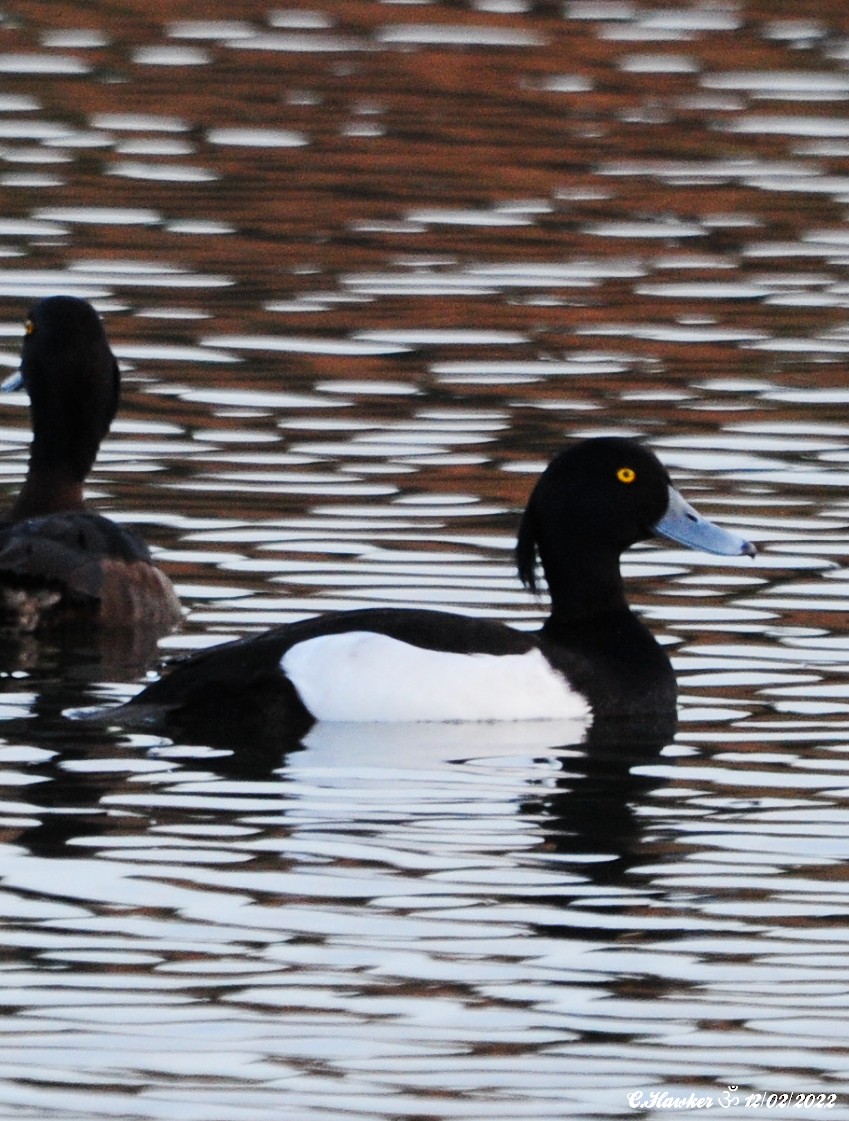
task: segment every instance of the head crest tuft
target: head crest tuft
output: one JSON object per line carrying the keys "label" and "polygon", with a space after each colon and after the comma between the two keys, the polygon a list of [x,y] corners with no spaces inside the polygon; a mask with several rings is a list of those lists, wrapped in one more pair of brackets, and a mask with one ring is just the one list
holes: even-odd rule
{"label": "head crest tuft", "polygon": [[538,555],[537,520],[532,499],[522,516],[518,531],[515,549],[515,557],[519,577],[523,585],[533,593],[537,593],[537,561]]}

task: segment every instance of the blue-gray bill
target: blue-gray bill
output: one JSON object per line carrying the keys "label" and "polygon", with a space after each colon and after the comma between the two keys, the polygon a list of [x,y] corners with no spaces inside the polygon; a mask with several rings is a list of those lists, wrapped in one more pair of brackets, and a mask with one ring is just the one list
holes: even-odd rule
{"label": "blue-gray bill", "polygon": [[755,546],[739,535],[721,528],[699,514],[674,488],[670,486],[667,511],[653,527],[654,533],[689,547],[716,554],[732,556],[741,555],[755,556],[756,552]]}
{"label": "blue-gray bill", "polygon": [[5,378],[0,385],[0,392],[11,392],[19,390],[23,388],[23,377],[19,369]]}

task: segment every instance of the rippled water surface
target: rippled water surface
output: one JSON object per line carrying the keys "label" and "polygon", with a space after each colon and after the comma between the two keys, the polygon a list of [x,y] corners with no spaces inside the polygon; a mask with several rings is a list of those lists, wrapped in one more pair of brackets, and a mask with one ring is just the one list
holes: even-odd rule
{"label": "rippled water surface", "polygon": [[[524,1121],[669,1115],[849,1117],[849,630],[849,225],[849,14],[837,1],[655,5],[607,0],[382,3],[139,3],[7,3],[0,14],[0,364],[15,368],[25,308],[40,295],[73,291],[102,311],[125,375],[124,405],[89,483],[92,503],[147,535],[187,606],[185,626],[160,644],[164,657],[329,608],[425,603],[532,627],[545,607],[521,590],[510,563],[517,518],[536,473],[567,439],[609,432],[646,437],[700,510],[757,541],[755,563],[646,544],[626,557],[632,598],[673,654],[682,690],[678,724],[642,744],[639,756],[582,749],[568,725],[316,727],[298,747],[184,743],[70,723],[66,709],[128,697],[159,664],[156,650],[26,643],[5,652],[0,700],[0,917],[0,1117],[218,1121]],[[28,444],[26,400],[13,394],[0,402],[0,473],[10,495],[22,479]]]}

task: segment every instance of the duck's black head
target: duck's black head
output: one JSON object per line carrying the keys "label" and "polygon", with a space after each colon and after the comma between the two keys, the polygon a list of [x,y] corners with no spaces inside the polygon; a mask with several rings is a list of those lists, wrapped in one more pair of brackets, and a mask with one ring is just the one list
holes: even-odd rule
{"label": "duck's black head", "polygon": [[31,460],[37,468],[68,476],[80,484],[92,466],[100,443],[108,431],[119,404],[120,374],[100,318],[90,304],[75,296],[54,296],[39,301],[28,312],[20,369],[22,381],[30,399],[33,433]]}
{"label": "duck's black head", "polygon": [[516,554],[520,577],[531,590],[536,589],[535,566],[538,555],[556,606],[558,598],[562,609],[570,599],[572,612],[623,604],[618,557],[630,545],[654,536],[664,536],[692,548],[725,555],[755,555],[754,547],[747,541],[700,516],[671,485],[666,469],[651,451],[630,439],[603,437],[579,442],[559,454],[542,474],[533,491],[520,526]]}
{"label": "duck's black head", "polygon": [[654,454],[634,441],[616,437],[599,437],[572,445],[555,457],[541,476],[533,490],[520,526],[516,554],[520,577],[532,591],[536,586],[535,569],[537,553],[551,582],[550,570],[561,558],[583,553],[596,562],[603,556],[616,559],[629,546],[654,535],[654,528],[668,508],[670,483],[666,470]]}

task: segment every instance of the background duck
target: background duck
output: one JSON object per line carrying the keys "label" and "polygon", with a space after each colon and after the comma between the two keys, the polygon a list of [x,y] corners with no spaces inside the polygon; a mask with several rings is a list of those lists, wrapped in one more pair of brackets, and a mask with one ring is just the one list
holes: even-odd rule
{"label": "background duck", "polygon": [[314,721],[487,721],[544,719],[593,721],[675,712],[675,678],[667,654],[626,603],[619,558],[627,547],[651,536],[665,536],[688,546],[726,555],[754,555],[752,544],[702,518],[671,485],[668,474],[655,455],[630,439],[599,438],[577,443],[557,455],[537,482],[519,526],[516,557],[520,579],[536,591],[538,559],[551,595],[550,614],[539,632],[520,631],[500,623],[446,612],[415,609],[368,609],[332,613],[290,624],[191,656],[116,712],[120,720],[220,733],[226,723],[235,731],[250,726],[279,729],[280,737],[302,734]]}
{"label": "background duck", "polygon": [[173,627],[181,617],[179,601],[170,580],[153,564],[147,545],[129,530],[84,509],[83,485],[117,410],[120,394],[120,373],[101,320],[89,303],[76,297],[56,296],[40,300],[28,313],[19,374],[8,380],[5,389],[24,387],[29,397],[33,437],[24,486],[0,525],[0,630],[25,633],[85,624],[108,629],[143,628],[161,633]]}

